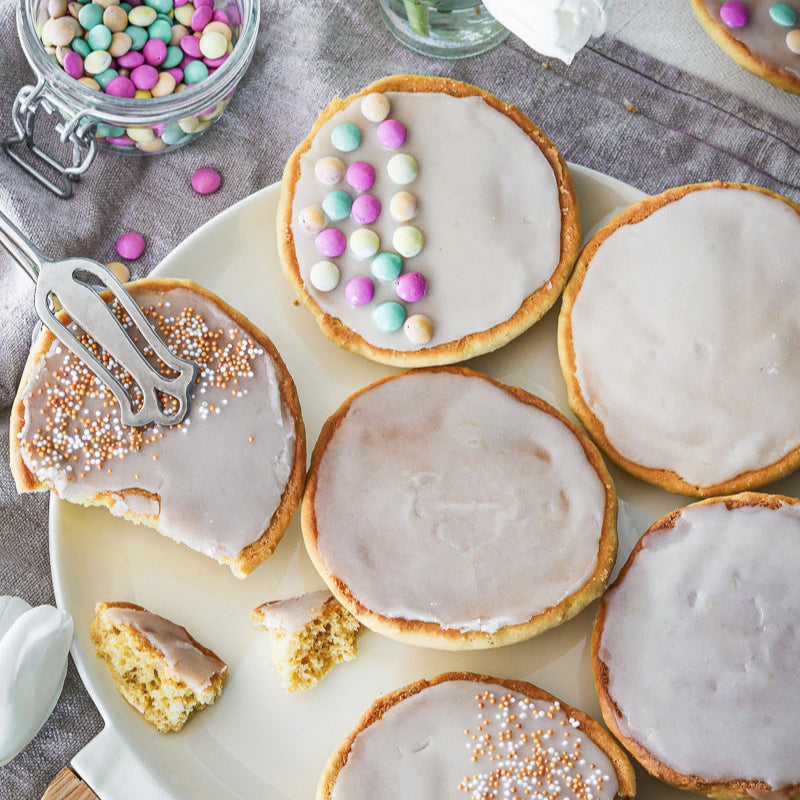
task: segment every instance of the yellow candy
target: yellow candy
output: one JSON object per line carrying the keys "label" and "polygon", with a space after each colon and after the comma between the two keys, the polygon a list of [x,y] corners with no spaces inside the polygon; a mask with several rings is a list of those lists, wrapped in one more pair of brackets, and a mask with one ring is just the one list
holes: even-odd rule
{"label": "yellow candy", "polygon": [[124,283],[130,280],[130,271],[123,263],[114,261],[106,264],[106,266],[115,276],[119,280]]}
{"label": "yellow candy", "polygon": [[221,57],[227,53],[228,41],[223,34],[217,31],[206,32],[204,31],[199,41],[199,47],[203,56],[210,59],[216,59]]}
{"label": "yellow candy", "polygon": [[362,259],[370,258],[376,254],[380,247],[380,241],[378,235],[372,230],[365,228],[359,228],[352,232],[350,236],[349,243],[350,249],[357,258]]}
{"label": "yellow candy", "polygon": [[146,143],[152,142],[155,138],[155,133],[150,128],[136,127],[131,127],[126,129],[127,136],[135,142]]}
{"label": "yellow candy", "polygon": [[362,98],[360,108],[363,115],[366,119],[372,122],[378,123],[384,120],[388,116],[390,109],[390,102],[384,94],[374,92]]}
{"label": "yellow candy", "polygon": [[325,226],[325,216],[322,208],[319,204],[314,204],[306,207],[301,210],[298,219],[300,226],[307,232],[314,235],[320,232]]}
{"label": "yellow candy", "polygon": [[179,23],[188,27],[191,22],[191,18],[195,10],[193,3],[187,3],[174,9],[175,16],[174,17]]}
{"label": "yellow candy", "polygon": [[416,216],[418,208],[417,198],[411,192],[405,191],[401,191],[392,196],[390,203],[390,215],[396,220],[402,222],[406,222],[412,219]]}
{"label": "yellow candy", "polygon": [[392,238],[392,243],[395,250],[402,256],[406,258],[410,258],[416,256],[421,250],[424,244],[424,239],[423,235],[419,229],[413,226],[400,226],[395,231]]}
{"label": "yellow candy", "polygon": [[135,99],[145,99],[153,97],[149,90],[136,89],[134,94]]}
{"label": "yellow candy", "polygon": [[403,326],[404,332],[409,341],[415,344],[425,344],[431,340],[433,333],[433,323],[427,316],[420,314],[415,314],[407,318]]}

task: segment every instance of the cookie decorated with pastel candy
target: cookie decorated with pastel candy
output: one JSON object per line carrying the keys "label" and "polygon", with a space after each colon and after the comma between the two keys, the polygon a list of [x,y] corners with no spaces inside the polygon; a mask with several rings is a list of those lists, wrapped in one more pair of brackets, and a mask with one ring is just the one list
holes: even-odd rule
{"label": "cookie decorated with pastel candy", "polygon": [[800,767],[796,733],[800,702],[796,670],[800,659],[800,590],[796,576],[800,567],[800,507],[798,500],[776,495],[745,493],[699,502],[673,512],[654,523],[637,544],[618,578],[601,600],[591,645],[595,681],[606,725],[625,747],[651,774],[673,786],[717,798],[800,798]]}
{"label": "cookie decorated with pastel candy", "polygon": [[571,175],[553,143],[521,111],[470,85],[442,78],[395,75],[378,81],[344,100],[336,99],[321,114],[308,137],[296,148],[285,169],[278,218],[278,241],[283,269],[301,301],[311,311],[324,334],[340,346],[377,361],[400,366],[421,366],[456,362],[500,347],[535,323],[556,301],[575,263],[581,240],[579,215]]}
{"label": "cookie decorated with pastel candy", "polygon": [[411,684],[377,699],[331,756],[318,784],[316,800],[357,800],[377,796],[389,800],[436,797],[442,800],[512,798],[530,798],[534,800],[610,800],[635,796],[635,775],[623,750],[597,721],[530,683],[456,671]]}
{"label": "cookie decorated with pastel candy", "polygon": [[770,0],[691,0],[692,7],[697,18],[712,39],[735,61],[750,72],[787,92],[800,93],[800,2],[781,3]]}
{"label": "cookie decorated with pastel candy", "polygon": [[409,371],[373,384],[352,395],[325,423],[314,450],[301,510],[302,532],[309,555],[333,594],[362,624],[389,637],[419,645],[451,650],[488,648],[525,640],[573,617],[603,591],[616,556],[616,491],[597,450],[580,430],[541,399],[462,367],[446,366]]}
{"label": "cookie decorated with pastel candy", "polygon": [[598,232],[585,247],[564,294],[559,319],[559,356],[571,406],[593,439],[609,457],[634,476],[672,492],[703,498],[756,488],[785,476],[800,465],[800,420],[795,410],[800,384],[800,362],[796,356],[800,302],[800,275],[797,243],[800,239],[800,206],[771,191],[750,185],[715,182],[674,188],[629,207]]}

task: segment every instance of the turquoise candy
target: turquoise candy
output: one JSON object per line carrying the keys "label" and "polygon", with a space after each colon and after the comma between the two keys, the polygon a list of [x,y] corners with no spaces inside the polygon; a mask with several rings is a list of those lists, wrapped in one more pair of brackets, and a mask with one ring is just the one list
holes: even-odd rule
{"label": "turquoise candy", "polygon": [[92,3],[82,6],[78,14],[78,21],[83,28],[88,31],[101,24],[103,19],[103,13],[104,9],[99,5]]}
{"label": "turquoise candy", "polygon": [[192,136],[181,129],[178,124],[171,124],[164,129],[161,135],[161,139],[165,145],[177,145]]}
{"label": "turquoise candy", "polygon": [[198,83],[208,77],[209,73],[208,68],[202,61],[196,60],[187,64],[184,70],[184,82],[189,85]]}
{"label": "turquoise candy", "polygon": [[404,307],[398,303],[391,301],[387,301],[377,306],[373,312],[373,320],[378,328],[382,331],[387,332],[393,332],[399,330],[403,325],[406,318],[406,313]]}
{"label": "turquoise candy", "polygon": [[83,58],[87,57],[91,51],[91,49],[84,39],[80,37],[75,37],[70,44],[71,49],[78,54]]}
{"label": "turquoise candy", "polygon": [[[107,50],[111,44],[112,38],[112,34],[109,28],[102,24],[94,26],[88,33],[86,39],[87,43],[92,50]],[[84,6],[84,10],[89,6]]]}
{"label": "turquoise candy", "polygon": [[173,0],[144,0],[145,4],[146,5],[156,10],[158,13],[166,15],[173,9]]}
{"label": "turquoise candy", "polygon": [[160,69],[165,70],[179,65],[183,59],[184,54],[180,47],[169,45],[167,47],[167,52],[164,60],[160,66]]}
{"label": "turquoise candy", "polygon": [[770,6],[769,11],[770,18],[778,25],[784,27],[792,27],[797,23],[798,15],[792,7],[783,3],[778,3]]}
{"label": "turquoise candy", "polygon": [[395,281],[401,272],[403,263],[401,257],[395,253],[389,252],[381,252],[372,260],[371,269],[375,278],[381,281]]}
{"label": "turquoise candy", "polygon": [[342,190],[336,190],[328,194],[324,199],[322,203],[322,207],[326,215],[333,221],[341,221],[349,216],[352,204],[352,199],[348,193]]}
{"label": "turquoise candy", "polygon": [[172,34],[172,26],[170,22],[165,21],[162,19],[156,19],[147,29],[147,35],[152,39],[161,39],[165,44],[169,44]]}
{"label": "turquoise candy", "polygon": [[148,31],[140,26],[130,25],[123,31],[130,37],[132,42],[131,49],[139,52],[144,46],[148,39]]}
{"label": "turquoise candy", "polygon": [[122,137],[125,133],[125,128],[99,123],[98,123],[96,131],[97,135],[105,137]]}
{"label": "turquoise candy", "polygon": [[126,11],[126,13],[130,11],[133,6],[129,3],[125,2],[121,2],[120,5],[121,8]]}
{"label": "turquoise candy", "polygon": [[114,78],[118,76],[118,72],[114,68],[109,68],[93,76],[102,89],[105,89],[109,82]]}
{"label": "turquoise candy", "polygon": [[342,152],[351,152],[357,149],[361,143],[362,137],[360,129],[355,125],[351,123],[341,123],[334,128],[331,133],[331,144],[338,150]]}

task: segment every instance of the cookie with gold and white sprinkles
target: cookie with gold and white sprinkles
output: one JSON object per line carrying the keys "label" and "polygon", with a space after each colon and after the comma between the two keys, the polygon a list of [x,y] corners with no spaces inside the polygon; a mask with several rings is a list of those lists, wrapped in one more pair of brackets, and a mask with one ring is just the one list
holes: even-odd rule
{"label": "cookie with gold and white sprinkles", "polygon": [[473,86],[442,78],[401,75],[382,79],[344,100],[336,99],[325,109],[285,166],[278,217],[278,242],[284,272],[326,336],[342,347],[380,362],[404,366],[423,366],[456,362],[500,347],[535,323],[556,301],[576,260],[581,238],[578,208],[569,170],[552,142],[520,110]]}
{"label": "cookie with gold and white sprinkles", "polygon": [[[150,278],[127,285],[130,292],[173,351],[200,364],[189,415],[178,426],[130,428],[120,421],[118,403],[105,385],[46,330],[34,344],[13,406],[11,422],[11,466],[19,491],[49,490],[71,503],[106,506],[116,515],[154,528],[163,534],[227,565],[242,578],[272,553],[299,504],[304,482],[306,436],[294,383],[272,342],[242,315],[208,291],[188,281]],[[103,353],[107,366],[125,382],[130,381],[120,366]],[[131,326],[123,309],[115,308],[123,326]],[[88,346],[95,345],[86,334],[74,328]]]}
{"label": "cookie with gold and white sprinkles", "polygon": [[635,796],[635,773],[621,748],[596,721],[529,683],[457,671],[411,684],[376,700],[330,758],[318,784],[317,800],[349,800],[379,796],[388,800],[412,797],[435,797],[441,800],[494,800],[500,798],[539,800],[607,800]]}

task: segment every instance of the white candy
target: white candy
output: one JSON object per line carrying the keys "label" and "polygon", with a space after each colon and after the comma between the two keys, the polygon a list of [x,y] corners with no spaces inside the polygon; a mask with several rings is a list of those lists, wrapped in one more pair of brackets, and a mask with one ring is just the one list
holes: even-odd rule
{"label": "white candy", "polygon": [[378,251],[380,247],[380,241],[378,236],[374,231],[364,228],[358,228],[350,235],[349,244],[351,250],[356,257],[360,259],[365,259],[374,256]]}
{"label": "white candy", "polygon": [[200,38],[199,43],[200,50],[203,56],[210,59],[216,59],[221,57],[226,54],[228,45],[228,39],[220,32],[214,30],[209,32],[204,32]]}
{"label": "white candy", "polygon": [[333,185],[341,181],[345,173],[345,164],[341,159],[330,156],[321,158],[315,163],[314,168],[315,175],[319,181],[326,185]]}
{"label": "white candy", "polygon": [[409,341],[415,344],[424,344],[431,340],[433,333],[433,326],[432,322],[427,316],[420,314],[415,314],[407,318],[403,326],[404,332]]}
{"label": "white candy", "polygon": [[306,232],[314,235],[320,232],[325,226],[325,216],[322,207],[318,204],[313,204],[302,209],[299,214],[298,220],[300,225]]}
{"label": "white candy", "polygon": [[393,195],[390,201],[390,213],[393,218],[400,222],[408,222],[416,216],[418,209],[418,204],[417,199],[413,193],[404,190]]}
{"label": "white candy", "polygon": [[390,111],[390,102],[386,96],[380,93],[374,92],[362,98],[360,106],[363,116],[368,120],[372,122],[378,123],[386,119]]}
{"label": "white candy", "polygon": [[415,159],[411,156],[407,154],[395,154],[389,161],[387,165],[387,171],[392,181],[397,184],[406,185],[414,181],[418,175],[418,165]]}
{"label": "white candy", "polygon": [[51,606],[32,607],[22,599],[3,595],[0,599],[0,766],[11,760],[31,741],[50,715],[61,693],[67,669],[67,658],[73,631],[73,624],[70,616]]}
{"label": "white candy", "polygon": [[331,291],[338,285],[340,278],[340,272],[337,266],[333,263],[329,261],[320,261],[313,265],[310,271],[309,277],[312,284],[318,291],[325,292]]}

